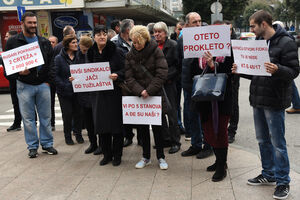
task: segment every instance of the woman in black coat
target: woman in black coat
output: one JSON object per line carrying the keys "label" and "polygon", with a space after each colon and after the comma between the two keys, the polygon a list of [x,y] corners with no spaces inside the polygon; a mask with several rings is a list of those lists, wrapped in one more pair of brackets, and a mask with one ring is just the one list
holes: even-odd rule
{"label": "woman in black coat", "polygon": [[63,44],[64,48],[62,48],[61,52],[56,56],[54,60],[55,70],[55,81],[56,89],[61,109],[62,113],[65,141],[67,145],[72,145],[74,144],[71,133],[73,128],[74,134],[78,143],[83,143],[84,141],[81,134],[82,116],[81,106],[78,104],[77,94],[73,92],[72,82],[68,79],[71,77],[70,70],[70,65],[76,63],[76,55],[78,48],[77,39],[75,35],[66,35],[63,40]]}
{"label": "woman in black coat", "polygon": [[88,51],[88,58],[89,62],[109,62],[111,70],[111,75],[108,77],[113,80],[114,86],[114,90],[109,90],[93,92],[92,97],[92,104],[93,114],[95,133],[100,135],[101,142],[104,158],[100,161],[100,165],[105,165],[113,160],[113,166],[120,166],[123,146],[122,121],[122,96],[121,89],[117,86],[116,82],[123,80],[124,74],[124,56],[121,51],[117,48],[115,44],[107,39],[107,31],[106,27],[102,25],[99,25],[94,28],[94,37],[95,43]]}

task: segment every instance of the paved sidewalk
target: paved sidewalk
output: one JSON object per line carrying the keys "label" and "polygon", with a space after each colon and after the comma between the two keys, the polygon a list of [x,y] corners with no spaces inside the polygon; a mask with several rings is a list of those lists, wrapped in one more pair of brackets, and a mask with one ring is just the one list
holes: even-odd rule
{"label": "paved sidewalk", "polygon": [[[99,161],[103,156],[85,155],[84,151],[89,145],[86,134],[84,131],[85,144],[65,145],[62,130],[54,132],[55,146],[60,154],[53,156],[42,154],[40,148],[38,159],[28,159],[23,132],[17,132],[7,133],[5,129],[0,127],[0,200],[90,200],[100,200],[104,199],[115,200],[202,200],[264,200],[273,199],[274,186],[250,186],[246,184],[247,179],[258,175],[261,171],[259,156],[234,147],[229,147],[228,168],[228,175],[225,180],[215,183],[211,181],[212,173],[205,170],[207,166],[211,165],[214,161],[214,157],[201,160],[192,157],[182,158],[179,153],[170,155],[166,152],[166,159],[169,165],[169,169],[165,171],[160,170],[153,149],[152,152],[152,164],[143,169],[135,169],[134,165],[142,157],[142,150],[136,143],[124,149],[122,163],[119,167],[114,167],[110,164],[103,166],[99,166]],[[300,174],[291,170],[291,192],[289,199],[300,199]],[[189,142],[184,141],[182,137],[182,150],[186,150],[189,146]]]}

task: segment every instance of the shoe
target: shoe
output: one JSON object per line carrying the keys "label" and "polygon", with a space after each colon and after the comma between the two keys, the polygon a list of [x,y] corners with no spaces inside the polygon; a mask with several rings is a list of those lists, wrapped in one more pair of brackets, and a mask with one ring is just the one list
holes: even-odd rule
{"label": "shoe", "polygon": [[273,193],[273,198],[276,199],[286,199],[288,197],[290,188],[289,185],[280,185],[276,186],[274,194]]}
{"label": "shoe", "polygon": [[191,141],[191,136],[185,136],[185,141]]}
{"label": "shoe", "polygon": [[54,131],[56,130],[55,126],[52,126],[51,130]]}
{"label": "shoe", "polygon": [[92,145],[92,144],[85,150],[85,154],[89,154],[94,152],[98,147],[96,145]]}
{"label": "shoe", "polygon": [[255,186],[262,185],[276,185],[276,181],[272,179],[268,179],[263,177],[261,173],[260,175],[252,179],[249,179],[247,183],[247,184]]}
{"label": "shoe", "polygon": [[46,148],[42,147],[43,153],[46,153],[50,155],[54,155],[58,154],[57,150],[53,147],[50,147]]}
{"label": "shoe", "polygon": [[37,149],[29,149],[28,157],[31,158],[36,158],[38,155]]}
{"label": "shoe", "polygon": [[132,144],[133,143],[132,139],[125,138],[125,140],[123,146],[124,147],[126,147]]}
{"label": "shoe", "polygon": [[212,155],[213,155],[213,151],[210,147],[209,149],[203,149],[197,154],[196,158],[199,159],[203,159],[208,157]]}
{"label": "shoe", "polygon": [[65,143],[68,145],[74,145],[74,142],[71,137],[67,137],[69,138],[65,138]]}
{"label": "shoe", "polygon": [[140,169],[141,169],[150,164],[151,164],[151,160],[150,159],[142,158],[135,166],[135,168]]}
{"label": "shoe", "polygon": [[[210,172],[215,171],[216,171],[216,168],[217,166],[215,162],[214,164],[208,167],[207,167],[206,171]],[[225,169],[228,169],[227,162],[225,165]]]}
{"label": "shoe", "polygon": [[84,140],[81,134],[76,134],[75,136],[77,143],[81,144],[84,143]]}
{"label": "shoe", "polygon": [[228,143],[230,144],[234,142],[235,140],[235,136],[233,135],[228,135]]}
{"label": "shoe", "polygon": [[121,158],[114,158],[112,162],[112,165],[115,166],[119,166],[121,163]]}
{"label": "shoe", "polygon": [[213,183],[214,182],[218,182],[223,180],[227,175],[226,164],[224,164],[221,166],[216,165],[216,170],[212,178]]}
{"label": "shoe", "polygon": [[95,150],[93,154],[95,155],[99,155],[103,153],[102,149],[99,145],[98,148]]}
{"label": "shoe", "polygon": [[176,145],[172,146],[169,150],[169,154],[173,154],[179,151],[180,150],[180,146],[179,145]]}
{"label": "shoe", "polygon": [[109,157],[105,157],[100,161],[99,165],[102,166],[108,164],[111,160],[112,162],[112,158],[111,157],[107,158]]}
{"label": "shoe", "polygon": [[285,111],[288,113],[289,114],[300,114],[300,109],[291,108]]}
{"label": "shoe", "polygon": [[199,149],[193,148],[191,145],[188,150],[182,152],[181,155],[181,156],[185,157],[197,155],[200,151]]}
{"label": "shoe", "polygon": [[11,125],[8,129],[7,127],[7,132],[12,132],[21,131],[21,126],[20,125],[16,125],[15,124]]}
{"label": "shoe", "polygon": [[166,159],[161,158],[158,160],[160,169],[164,170],[168,169],[168,165],[166,161],[164,160]]}
{"label": "shoe", "polygon": [[185,135],[186,133],[186,132],[185,128],[181,127],[180,128],[180,133],[181,135]]}

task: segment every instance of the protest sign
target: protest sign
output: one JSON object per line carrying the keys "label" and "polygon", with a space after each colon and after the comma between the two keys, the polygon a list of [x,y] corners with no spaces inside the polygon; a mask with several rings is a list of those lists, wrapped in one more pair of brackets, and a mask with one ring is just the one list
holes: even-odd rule
{"label": "protest sign", "polygon": [[123,119],[123,124],[133,124],[154,125],[161,125],[161,120],[162,108],[161,97],[156,96],[148,97],[144,99],[140,97],[128,96],[124,96],[122,97]]}
{"label": "protest sign", "polygon": [[213,25],[211,26],[196,27],[186,28],[183,29],[183,44],[184,58],[198,58],[203,57],[204,53],[208,51],[214,56],[231,56],[230,45],[230,25]]}
{"label": "protest sign", "polygon": [[33,68],[44,64],[44,60],[39,46],[38,42],[34,42],[29,44],[28,44],[2,53],[2,57],[4,65],[6,72],[7,76],[24,70],[27,69]]}
{"label": "protest sign", "polygon": [[113,90],[114,88],[112,79],[108,78],[111,73],[109,62],[100,62],[98,63],[78,64],[70,65],[70,69],[71,75],[74,79],[72,82],[73,90],[75,93],[78,92],[101,91],[102,90]]}
{"label": "protest sign", "polygon": [[265,40],[251,40],[247,41],[243,40],[232,40],[232,46],[234,58],[234,61],[237,66],[237,73],[252,75],[259,76],[271,76],[271,74],[266,72],[266,70],[264,64],[266,62],[270,62],[267,43]]}

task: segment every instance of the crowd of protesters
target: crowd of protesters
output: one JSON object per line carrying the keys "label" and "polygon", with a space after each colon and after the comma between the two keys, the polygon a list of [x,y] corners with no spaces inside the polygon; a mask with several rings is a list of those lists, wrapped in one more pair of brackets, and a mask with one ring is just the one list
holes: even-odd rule
{"label": "crowd of protesters", "polygon": [[[36,34],[37,18],[34,13],[26,12],[22,17],[22,32],[7,40],[5,51],[37,41],[40,46],[45,63],[43,65],[8,76],[12,88],[12,97],[16,118],[14,123],[7,131],[20,130],[21,116],[23,121],[25,137],[29,152],[28,157],[33,158],[37,157],[39,144],[46,153],[54,155],[58,153],[54,147],[52,133],[55,129],[54,102],[55,90],[58,97],[62,113],[65,141],[66,145],[74,145],[73,134],[78,144],[85,142],[82,136],[82,129],[86,127],[90,144],[85,153],[104,154],[99,165],[106,165],[111,161],[113,166],[119,166],[122,161],[123,147],[131,146],[134,135],[133,130],[136,129],[138,145],[142,146],[142,159],[134,166],[138,169],[143,168],[151,163],[150,125],[131,125],[123,124],[122,111],[122,96],[135,96],[145,99],[154,96],[162,96],[162,125],[152,125],[157,160],[160,169],[165,170],[169,167],[163,149],[170,146],[169,154],[177,153],[181,149],[180,134],[185,135],[185,141],[191,141],[191,146],[180,154],[184,156],[195,156],[200,160],[214,154],[217,160],[205,170],[215,172],[211,179],[215,182],[223,180],[227,174],[227,164],[228,144],[234,142],[239,118],[238,95],[240,76],[251,79],[250,94],[250,103],[253,108],[256,135],[260,149],[262,164],[262,174],[248,181],[248,185],[277,185],[273,197],[277,199],[285,199],[289,193],[289,163],[284,135],[284,111],[291,104],[293,79],[297,77],[299,72],[299,64],[296,44],[286,31],[278,25],[272,26],[272,17],[268,12],[261,10],[254,13],[250,18],[250,27],[259,39],[267,40],[271,62],[265,64],[266,70],[273,76],[249,76],[237,74],[233,56],[215,57],[207,50],[202,58],[184,58],[182,28],[208,26],[197,12],[188,13],[183,21],[177,23],[173,34],[169,35],[169,29],[164,22],[151,23],[147,26],[135,25],[133,19],[113,20],[110,29],[103,25],[96,25],[93,30],[93,38],[86,36],[77,37],[72,26],[66,26],[63,31],[63,40],[59,44],[56,37],[52,36],[47,40]],[[109,77],[113,82],[114,89],[94,92],[74,93],[72,83],[75,79],[70,72],[70,64],[109,62],[111,73]],[[214,73],[215,69],[228,75],[224,100],[220,101],[204,101],[196,102],[192,100],[193,77],[203,72]],[[235,34],[231,23],[227,21],[216,21],[213,25],[230,24],[231,39],[235,39]],[[36,120],[38,114],[40,124],[38,137]],[[182,119],[181,103],[182,89],[184,98]]]}

